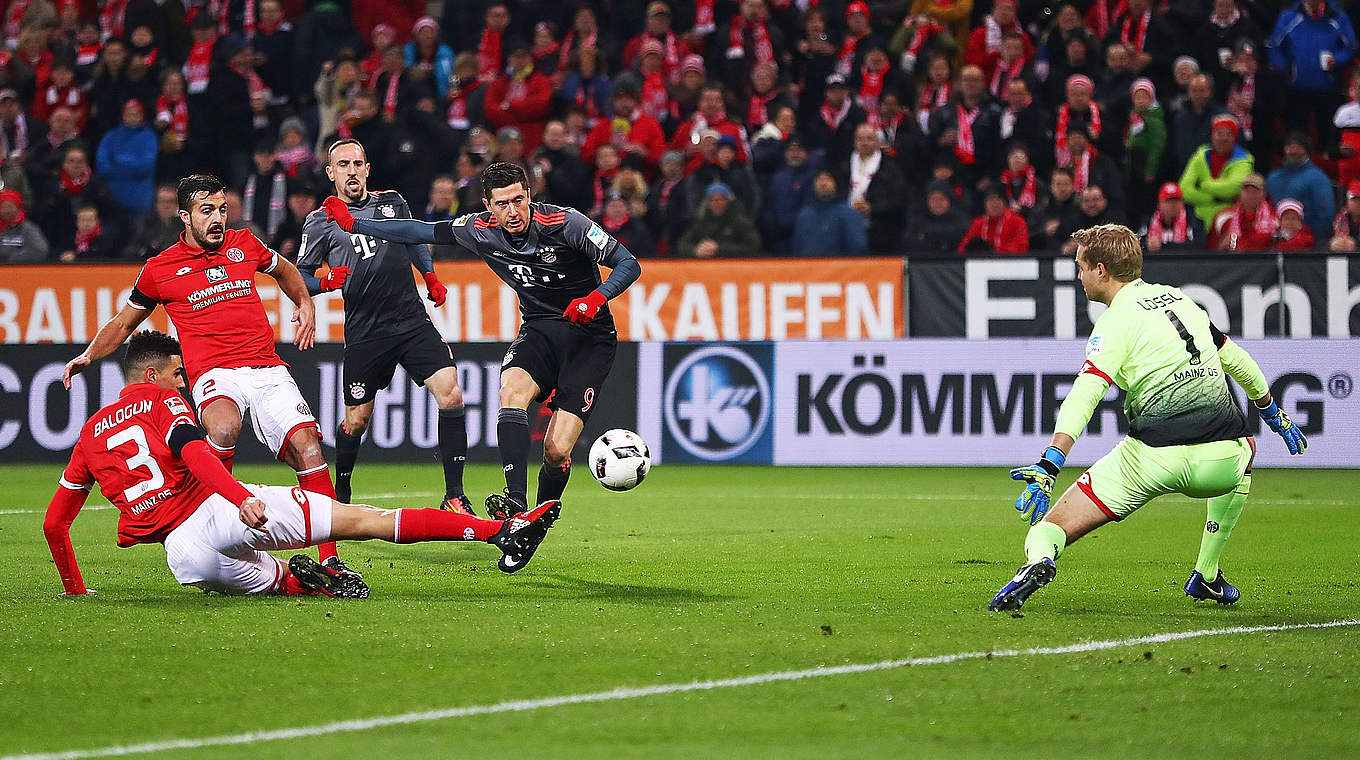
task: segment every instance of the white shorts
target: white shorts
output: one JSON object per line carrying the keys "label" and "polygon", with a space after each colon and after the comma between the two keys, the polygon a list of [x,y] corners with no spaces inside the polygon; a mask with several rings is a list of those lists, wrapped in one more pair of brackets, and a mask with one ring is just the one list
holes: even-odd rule
{"label": "white shorts", "polygon": [[208,403],[219,398],[226,398],[234,402],[242,416],[249,410],[257,439],[270,448],[282,461],[290,436],[299,429],[310,426],[319,428],[315,418],[285,366],[266,367],[216,368],[201,375],[194,384],[193,396],[199,415]]}
{"label": "white shorts", "polygon": [[240,521],[238,509],[220,495],[212,495],[186,520],[169,533],[164,542],[169,568],[179,583],[228,594],[277,593],[288,563],[264,552],[271,550],[293,550],[323,542],[331,537],[332,501],[330,497],[305,491],[298,487],[252,485],[247,488],[266,504],[266,531],[253,530]]}

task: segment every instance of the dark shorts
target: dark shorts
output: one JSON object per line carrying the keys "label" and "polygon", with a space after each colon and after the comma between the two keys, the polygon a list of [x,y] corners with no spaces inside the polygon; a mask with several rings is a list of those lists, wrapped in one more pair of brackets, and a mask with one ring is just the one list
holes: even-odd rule
{"label": "dark shorts", "polygon": [[583,420],[588,420],[603,385],[611,369],[618,339],[614,333],[598,331],[562,320],[535,320],[523,324],[519,334],[507,351],[502,366],[502,371],[516,366],[528,373],[540,389],[539,402],[548,401],[549,408],[570,412]]}
{"label": "dark shorts", "polygon": [[426,380],[441,369],[456,366],[452,351],[432,324],[426,323],[417,329],[403,335],[367,340],[354,344],[346,344],[344,352],[343,383],[345,405],[358,406],[372,401],[379,390],[388,387],[398,364],[403,367],[413,382],[423,386]]}

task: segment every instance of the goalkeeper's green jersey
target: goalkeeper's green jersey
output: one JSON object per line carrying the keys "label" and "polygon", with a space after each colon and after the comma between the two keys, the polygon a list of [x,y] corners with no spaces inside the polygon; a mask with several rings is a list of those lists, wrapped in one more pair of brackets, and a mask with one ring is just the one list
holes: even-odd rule
{"label": "goalkeeper's green jersey", "polygon": [[1178,288],[1136,280],[1121,288],[1105,311],[1097,320],[1087,344],[1083,372],[1091,372],[1126,391],[1125,413],[1130,425],[1130,436],[1150,446],[1182,445],[1234,439],[1250,435],[1244,415],[1232,398],[1218,352],[1226,339],[1210,323],[1207,313]]}

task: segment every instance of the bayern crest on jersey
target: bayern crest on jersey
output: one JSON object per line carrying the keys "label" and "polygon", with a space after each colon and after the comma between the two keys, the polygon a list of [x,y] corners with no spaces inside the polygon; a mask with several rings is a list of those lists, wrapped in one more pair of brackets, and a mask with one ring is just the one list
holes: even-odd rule
{"label": "bayern crest on jersey", "polygon": [[384,204],[379,206],[379,213],[386,218],[391,218],[395,217],[395,207],[390,204]]}
{"label": "bayern crest on jersey", "polygon": [[240,248],[232,247],[225,252],[225,256],[231,261],[235,263],[239,263],[245,261],[245,253]]}

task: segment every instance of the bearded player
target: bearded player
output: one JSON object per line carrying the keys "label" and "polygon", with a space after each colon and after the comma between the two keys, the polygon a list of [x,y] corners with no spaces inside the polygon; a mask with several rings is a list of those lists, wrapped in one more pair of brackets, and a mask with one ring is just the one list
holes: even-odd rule
{"label": "bearded player", "polygon": [[[441,507],[472,514],[462,480],[468,440],[462,394],[452,351],[435,328],[418,295],[411,272],[412,264],[423,274],[429,298],[437,308],[445,304],[446,290],[434,271],[432,259],[427,246],[392,243],[361,234],[348,234],[327,223],[325,213],[319,209],[306,218],[297,263],[313,294],[325,286],[313,274],[324,263],[350,271],[342,289],[345,306],[345,342],[343,368],[344,419],[336,432],[336,492],[341,502],[350,500],[351,478],[362,438],[371,421],[377,392],[389,385],[399,364],[416,384],[428,388],[438,404],[438,446],[444,471],[445,492]],[[342,139],[329,146],[326,173],[351,214],[361,218],[410,218],[406,201],[396,191],[368,191],[367,182],[370,168],[364,147],[355,139]]]}
{"label": "bearded player", "polygon": [[[67,364],[63,380],[69,390],[71,377],[114,352],[159,305],[163,305],[183,340],[187,380],[209,443],[229,472],[246,410],[250,410],[256,437],[295,470],[302,489],[331,497],[335,495],[321,448],[317,423],[275,347],[275,336],[254,283],[257,271],[271,275],[296,307],[292,320],[297,324],[294,344],[305,351],[314,344],[315,318],[313,301],[297,268],[257,239],[249,230],[226,229],[226,202],[223,184],[212,175],[192,175],[181,180],[177,190],[179,215],[185,226],[178,242],[145,263],[122,310],[102,327],[86,350]],[[320,558],[331,568],[352,573],[338,558],[333,541],[319,545]],[[326,289],[340,286],[348,273],[337,268],[327,275]]]}
{"label": "bearded player", "polygon": [[438,540],[483,540],[503,551],[498,567],[508,573],[524,568],[559,512],[556,503],[504,522],[433,509],[379,509],[342,503],[299,487],[243,486],[225,469],[178,391],[185,385],[179,342],[161,332],[139,332],[130,338],[121,364],[126,383],[117,400],[95,413],[84,426],[46,514],[44,532],[67,595],[93,593],[84,584],[68,531],[95,483],[119,511],[118,546],[163,542],[170,571],[179,583],[221,593],[307,595],[366,598],[369,588],[356,574],[337,571],[300,554],[285,563],[265,552],[296,549],[322,541],[379,539],[399,543]]}
{"label": "bearded player", "polygon": [[[1086,359],[1059,411],[1051,444],[1036,464],[1011,470],[1011,478],[1029,483],[1014,505],[1032,526],[1023,545],[1028,563],[997,593],[988,608],[995,611],[1019,609],[1030,595],[1053,579],[1064,547],[1108,522],[1122,520],[1158,496],[1174,493],[1207,500],[1208,515],[1196,565],[1185,585],[1185,593],[1196,600],[1232,604],[1240,598],[1240,591],[1225,580],[1218,562],[1249,495],[1255,447],[1245,417],[1234,401],[1225,377],[1231,376],[1244,390],[1265,423],[1282,438],[1292,456],[1306,451],[1307,439],[1272,398],[1262,371],[1250,355],[1210,323],[1207,313],[1178,288],[1142,281],[1143,255],[1137,236],[1125,226],[1106,224],[1074,232],[1078,276],[1089,300],[1109,306],[1096,321],[1086,347]],[[1087,470],[1049,510],[1051,490],[1069,452],[1109,387],[1115,383],[1125,390],[1129,435]]]}
{"label": "bearded player", "polygon": [[[342,230],[396,242],[457,244],[481,257],[518,296],[523,323],[502,364],[497,432],[507,486],[504,495],[493,494],[485,501],[489,516],[503,518],[527,509],[527,461],[530,437],[528,407],[533,402],[547,402],[553,411],[545,436],[536,500],[540,504],[559,499],[570,477],[571,455],[612,365],[618,337],[607,302],[622,293],[641,273],[636,258],[611,235],[574,209],[531,201],[528,179],[520,166],[494,162],[480,174],[486,211],[435,223],[406,219],[355,219],[346,203],[332,196],[322,204],[327,214]],[[612,268],[609,277],[602,282],[598,265]]]}

